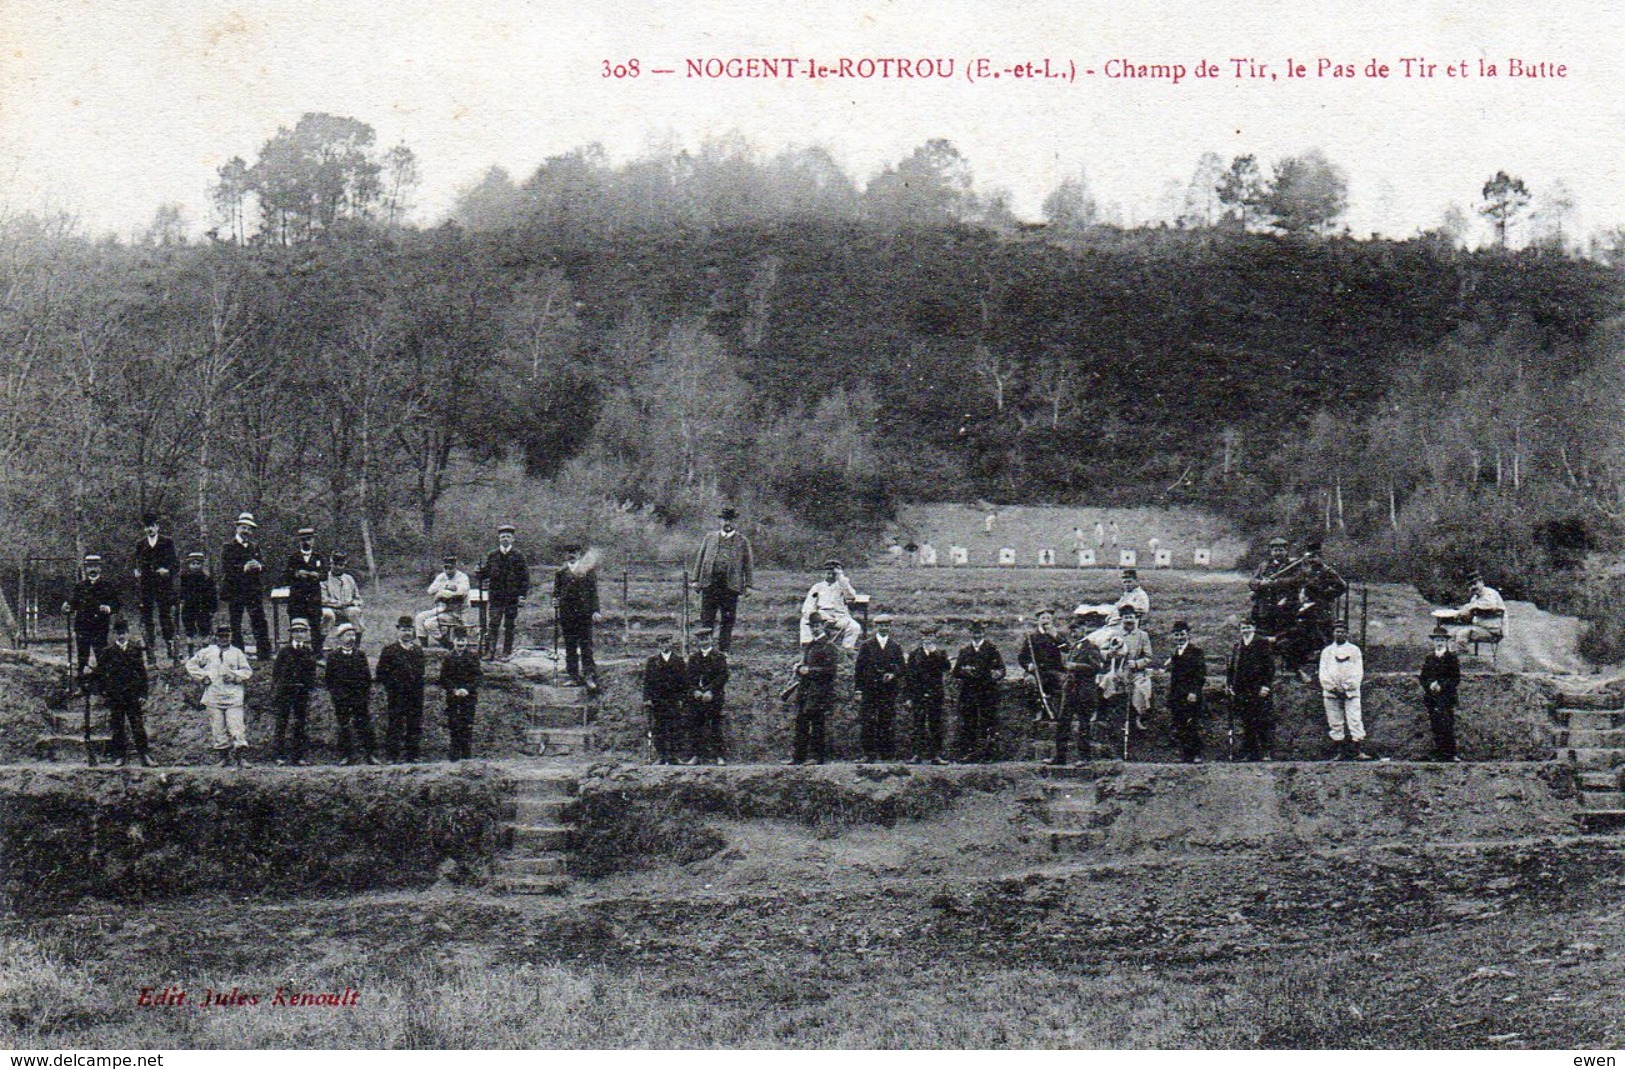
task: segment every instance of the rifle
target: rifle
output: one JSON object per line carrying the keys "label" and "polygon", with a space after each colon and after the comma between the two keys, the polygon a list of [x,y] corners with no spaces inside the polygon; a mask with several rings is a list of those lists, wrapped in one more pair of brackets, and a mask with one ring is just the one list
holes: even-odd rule
{"label": "rifle", "polygon": [[1042,670],[1040,669],[1032,639],[1032,633],[1028,632],[1025,643],[1030,663],[1032,667],[1032,678],[1035,684],[1039,698],[1040,712],[1036,720],[1041,721],[1046,720],[1054,722],[1057,718],[1044,687]]}
{"label": "rifle", "polygon": [[795,697],[805,677],[795,673],[795,669],[804,663],[804,656],[792,661],[790,667],[792,674],[791,682],[779,693],[779,701],[784,702],[789,702]]}
{"label": "rifle", "polygon": [[97,767],[98,763],[92,741],[91,714],[90,681],[85,676],[81,674],[81,687],[83,694],[83,736],[88,766]]}

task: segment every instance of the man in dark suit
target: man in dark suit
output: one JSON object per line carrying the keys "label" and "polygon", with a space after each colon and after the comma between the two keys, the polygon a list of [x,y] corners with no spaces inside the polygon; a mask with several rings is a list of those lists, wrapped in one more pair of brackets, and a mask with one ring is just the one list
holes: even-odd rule
{"label": "man in dark suit", "polygon": [[1172,638],[1175,648],[1168,662],[1170,679],[1169,702],[1173,740],[1183,760],[1188,763],[1200,763],[1202,759],[1202,720],[1205,706],[1204,691],[1206,672],[1205,653],[1191,642],[1189,625],[1182,619],[1174,624]]}
{"label": "man in dark suit", "polygon": [[863,761],[886,761],[895,759],[894,719],[897,695],[905,672],[906,658],[902,645],[890,636],[891,615],[882,613],[873,618],[874,634],[859,645],[854,668],[854,685],[859,694],[860,749]]}
{"label": "man in dark suit", "polygon": [[487,629],[483,637],[484,653],[489,660],[498,657],[498,638],[503,635],[501,656],[511,656],[514,648],[517,614],[529,593],[530,578],[527,560],[515,546],[515,526],[504,525],[498,528],[498,547],[488,555],[479,576],[487,599]]}
{"label": "man in dark suit", "polygon": [[967,763],[994,761],[993,745],[997,728],[999,685],[1007,672],[998,649],[986,639],[986,626],[981,620],[973,620],[969,626],[972,641],[959,651],[951,674],[959,681],[958,710],[959,714],[958,739],[959,760]]}
{"label": "man in dark suit", "polygon": [[839,662],[839,651],[832,639],[832,624],[820,614],[814,612],[807,621],[814,640],[803,647],[801,664],[795,669],[799,681],[792,757],[788,764],[826,763],[827,755],[827,718],[834,702],[834,691]]}
{"label": "man in dark suit", "polygon": [[448,733],[450,741],[449,757],[453,762],[472,758],[473,726],[482,672],[479,653],[470,647],[466,628],[454,627],[452,631],[452,649],[442,662],[439,683],[444,693]]}
{"label": "man in dark suit", "polygon": [[129,642],[129,624],[121,616],[112,623],[113,642],[99,651],[96,676],[109,712],[115,766],[124,767],[133,751],[142,766],[150,767],[153,763],[148,754],[148,737],[145,729],[142,702],[148,692],[148,676],[142,648]]}
{"label": "man in dark suit", "polygon": [[752,549],[746,536],[734,527],[738,512],[730,506],[720,511],[720,529],[707,533],[698,552],[690,581],[701,598],[701,626],[708,627],[715,625],[720,612],[720,649],[725,652],[729,649],[740,598],[749,592],[753,578]]}
{"label": "man in dark suit", "polygon": [[227,604],[233,646],[243,650],[242,618],[246,611],[253,631],[257,659],[269,662],[273,657],[268,624],[264,608],[262,577],[264,562],[258,546],[251,538],[258,525],[251,513],[243,512],[237,517],[234,537],[222,549],[219,582],[220,596]]}
{"label": "man in dark suit", "polygon": [[730,672],[726,655],[713,645],[714,629],[700,626],[694,633],[696,649],[688,658],[690,755],[686,762],[725,765],[723,730],[723,712],[726,686]]}
{"label": "man in dark suit", "polygon": [[92,552],[83,557],[83,578],[76,583],[63,607],[63,613],[71,613],[76,648],[77,678],[81,686],[85,683],[91,657],[100,653],[108,644],[111,621],[121,607],[120,599],[111,582],[102,576],[103,557]]}
{"label": "man in dark suit", "polygon": [[1430,635],[1431,651],[1424,659],[1420,673],[1423,698],[1434,740],[1432,761],[1458,762],[1455,729],[1455,717],[1460,676],[1459,658],[1451,647],[1452,639],[1451,633],[1439,626]]}
{"label": "man in dark suit", "polygon": [[1275,665],[1271,643],[1259,635],[1253,622],[1247,619],[1240,626],[1240,639],[1231,651],[1226,673],[1226,688],[1232,703],[1232,717],[1241,723],[1243,739],[1239,757],[1246,761],[1273,761],[1274,734],[1273,689]]}
{"label": "man in dark suit", "polygon": [[655,754],[655,764],[675,764],[684,746],[682,738],[682,717],[691,691],[686,661],[673,647],[675,639],[673,635],[665,634],[659,638],[659,651],[645,662],[643,676],[643,704],[649,718],[649,730]]}
{"label": "man in dark suit", "polygon": [[214,578],[207,573],[205,553],[199,551],[188,552],[179,583],[181,627],[187,641],[187,654],[189,658],[202,645],[207,643],[213,628],[213,617],[218,607],[218,592]]}
{"label": "man in dark suit", "polygon": [[375,766],[374,741],[370,718],[370,700],[372,677],[366,654],[359,648],[359,632],[355,625],[346,621],[338,625],[333,634],[336,647],[328,652],[324,681],[333,706],[342,765],[356,764],[358,748],[363,763]]}
{"label": "man in dark suit", "polygon": [[298,529],[298,549],[287,557],[281,582],[289,589],[287,608],[289,619],[301,618],[307,621],[310,634],[310,645],[316,657],[322,656],[323,638],[321,627],[322,585],[328,577],[329,567],[325,557],[314,549],[315,530],[309,526]]}
{"label": "man in dark suit", "polygon": [[133,551],[131,571],[138,584],[142,625],[149,665],[155,664],[157,655],[153,619],[155,609],[171,663],[179,663],[178,647],[175,640],[176,581],[180,570],[180,561],[172,539],[160,534],[159,517],[153,513],[146,513],[142,519],[144,534]]}
{"label": "man in dark suit", "polygon": [[310,696],[317,683],[317,657],[310,639],[311,626],[304,617],[294,617],[289,621],[290,643],[277,652],[273,669],[273,703],[276,723],[273,752],[276,765],[304,765]]}
{"label": "man in dark suit", "polygon": [[1055,720],[1064,683],[1064,664],[1063,643],[1054,628],[1054,612],[1048,608],[1042,608],[1036,613],[1037,627],[1023,638],[1018,654],[1018,664],[1033,683],[1037,705],[1035,720]]}
{"label": "man in dark suit", "polygon": [[596,569],[596,556],[584,559],[581,546],[571,544],[564,547],[565,563],[555,574],[554,595],[558,625],[565,649],[566,669],[573,685],[586,687],[590,694],[598,690],[593,652],[593,625],[601,620]]}
{"label": "man in dark suit", "polygon": [[386,646],[380,653],[374,679],[384,687],[387,703],[387,719],[384,752],[387,761],[416,762],[419,758],[425,687],[425,656],[423,648],[416,643],[416,628],[412,616],[400,616],[397,622],[397,641]]}
{"label": "man in dark suit", "polygon": [[935,765],[945,764],[943,718],[945,698],[945,678],[951,667],[948,653],[937,645],[936,639],[939,629],[935,623],[921,625],[921,644],[908,654],[905,671],[907,702],[912,711],[913,744],[911,760],[916,763],[927,761]]}
{"label": "man in dark suit", "polygon": [[1064,652],[1064,677],[1057,716],[1053,765],[1066,765],[1075,723],[1081,725],[1077,751],[1081,763],[1094,756],[1092,752],[1090,726],[1097,717],[1100,700],[1098,676],[1105,671],[1106,663],[1099,647],[1087,637],[1089,629],[1088,617],[1073,620],[1071,640]]}

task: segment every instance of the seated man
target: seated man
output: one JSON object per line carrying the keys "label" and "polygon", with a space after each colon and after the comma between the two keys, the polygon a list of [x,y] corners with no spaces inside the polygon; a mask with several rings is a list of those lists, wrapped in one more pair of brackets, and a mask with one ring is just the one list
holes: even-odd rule
{"label": "seated man", "polygon": [[840,643],[846,650],[855,650],[862,626],[853,618],[848,609],[848,603],[859,597],[843,572],[840,560],[826,561],[826,578],[813,585],[804,599],[801,615],[800,630],[800,644],[806,646],[814,640],[814,632],[810,622],[814,614],[822,616],[833,635],[839,636]]}
{"label": "seated man", "polygon": [[1481,574],[1474,572],[1469,579],[1472,597],[1457,613],[1458,625],[1447,629],[1458,648],[1464,648],[1475,642],[1495,642],[1500,640],[1504,633],[1506,606],[1500,594],[1485,584]]}
{"label": "seated man", "polygon": [[434,607],[417,614],[413,621],[420,644],[427,644],[431,637],[444,638],[449,647],[449,634],[453,628],[464,626],[462,612],[467,606],[471,584],[468,576],[457,567],[458,559],[454,554],[443,557],[443,571],[435,576],[427,591],[435,600]]}
{"label": "seated man", "polygon": [[339,617],[354,626],[359,635],[365,631],[362,616],[363,603],[356,580],[347,570],[347,554],[335,551],[330,558],[331,565],[329,576],[321,585],[322,628],[329,633],[340,622]]}
{"label": "seated man", "polygon": [[1150,613],[1149,596],[1140,585],[1137,576],[1137,570],[1133,568],[1125,568],[1122,572],[1122,593],[1115,603],[1115,608],[1120,611],[1126,607],[1132,607],[1135,611],[1142,629],[1146,624]]}

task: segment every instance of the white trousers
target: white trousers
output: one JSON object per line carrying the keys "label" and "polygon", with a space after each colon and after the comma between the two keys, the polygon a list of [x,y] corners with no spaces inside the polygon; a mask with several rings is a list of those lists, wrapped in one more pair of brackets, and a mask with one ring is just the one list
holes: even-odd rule
{"label": "white trousers", "polygon": [[245,710],[242,704],[225,707],[211,704],[208,708],[210,719],[211,738],[214,749],[223,750],[234,747],[246,747]]}
{"label": "white trousers", "polygon": [[[839,632],[841,645],[848,650],[854,650],[862,631],[862,626],[850,614],[821,610],[820,614],[834,626],[835,630]],[[811,626],[807,618],[803,616],[800,626],[800,642],[805,646],[813,641]]]}
{"label": "white trousers", "polygon": [[1365,739],[1366,735],[1363,723],[1359,690],[1354,690],[1350,696],[1344,696],[1341,692],[1323,691],[1323,697],[1330,738],[1334,741],[1342,741],[1346,735],[1357,744]]}

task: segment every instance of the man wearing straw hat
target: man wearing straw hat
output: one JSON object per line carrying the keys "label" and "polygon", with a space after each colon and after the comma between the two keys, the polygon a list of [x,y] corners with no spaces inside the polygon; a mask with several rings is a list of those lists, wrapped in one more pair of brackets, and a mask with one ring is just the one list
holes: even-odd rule
{"label": "man wearing straw hat", "polygon": [[108,644],[111,621],[121,607],[120,599],[111,582],[102,576],[103,557],[90,552],[83,557],[83,578],[75,585],[63,607],[63,613],[71,613],[77,653],[77,677],[83,684],[91,655],[96,653],[98,661],[100,653]]}
{"label": "man wearing straw hat", "polygon": [[220,596],[226,602],[233,647],[244,650],[242,619],[246,611],[253,632],[257,659],[270,662],[273,655],[267,619],[263,603],[262,575],[264,568],[264,559],[252,536],[258,525],[251,513],[244,511],[237,516],[234,537],[224,545],[221,553]]}

